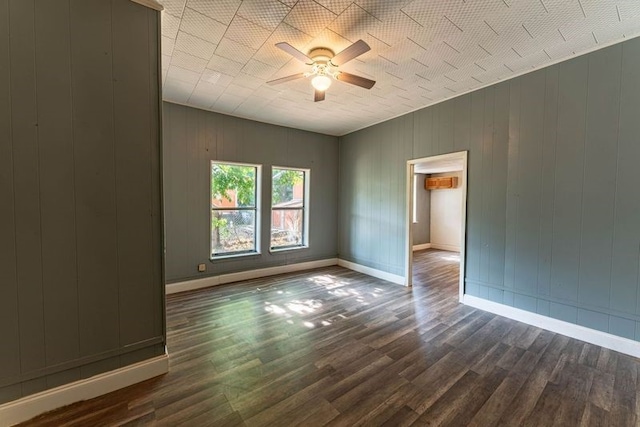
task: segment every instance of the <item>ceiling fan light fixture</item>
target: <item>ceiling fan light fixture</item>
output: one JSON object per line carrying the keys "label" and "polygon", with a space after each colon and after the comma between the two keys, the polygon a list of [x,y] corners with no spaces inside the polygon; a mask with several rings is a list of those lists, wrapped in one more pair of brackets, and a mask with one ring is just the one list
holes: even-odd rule
{"label": "ceiling fan light fixture", "polygon": [[312,86],[317,90],[322,92],[326,90],[330,87],[332,82],[330,77],[326,75],[316,75],[311,81]]}

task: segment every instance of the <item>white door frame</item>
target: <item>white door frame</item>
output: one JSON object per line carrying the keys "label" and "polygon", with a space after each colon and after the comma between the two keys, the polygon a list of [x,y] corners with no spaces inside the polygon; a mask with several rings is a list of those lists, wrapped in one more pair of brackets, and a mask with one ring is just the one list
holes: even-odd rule
{"label": "white door frame", "polygon": [[413,222],[412,218],[413,206],[413,186],[415,164],[432,163],[447,161],[462,161],[462,171],[461,188],[462,194],[461,223],[460,259],[459,282],[459,301],[462,302],[464,293],[465,261],[466,255],[466,219],[467,197],[467,188],[468,151],[452,153],[416,159],[408,160],[406,170],[406,216],[405,220],[406,240],[405,286],[412,287],[413,251]]}

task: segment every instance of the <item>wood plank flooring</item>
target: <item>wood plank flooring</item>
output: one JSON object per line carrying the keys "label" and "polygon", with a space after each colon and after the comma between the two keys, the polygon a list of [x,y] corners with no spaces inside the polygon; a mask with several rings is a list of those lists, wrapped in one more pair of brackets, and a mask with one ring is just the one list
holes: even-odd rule
{"label": "wood plank flooring", "polygon": [[462,305],[457,303],[458,256],[449,252],[427,250],[416,253],[414,289],[408,289],[338,267],[331,267],[169,296],[167,300],[167,323],[171,373],[99,398],[69,406],[25,423],[30,426],[352,426],[464,425],[481,426],[637,426],[640,407],[638,387],[640,360]]}

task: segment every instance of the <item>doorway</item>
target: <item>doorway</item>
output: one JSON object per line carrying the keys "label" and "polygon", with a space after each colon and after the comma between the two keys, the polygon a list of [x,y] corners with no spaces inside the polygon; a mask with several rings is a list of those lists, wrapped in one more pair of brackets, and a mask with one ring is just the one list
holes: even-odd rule
{"label": "doorway", "polygon": [[462,302],[464,291],[464,275],[466,248],[466,231],[467,175],[468,151],[452,153],[416,159],[407,161],[406,178],[406,228],[405,285],[411,287],[413,280],[414,223],[414,206],[416,202],[415,196],[418,184],[415,179],[416,173],[432,174],[459,171],[459,179],[458,186],[461,192],[461,212],[459,222],[459,248],[460,252],[459,275],[459,301]]}

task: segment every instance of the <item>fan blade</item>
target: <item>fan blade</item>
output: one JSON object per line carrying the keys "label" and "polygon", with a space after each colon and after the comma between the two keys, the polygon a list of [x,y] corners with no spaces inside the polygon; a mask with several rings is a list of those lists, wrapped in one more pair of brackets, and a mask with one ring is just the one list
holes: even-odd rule
{"label": "fan blade", "polygon": [[325,98],[325,91],[321,91],[315,90],[314,97],[314,102],[323,101]]}
{"label": "fan blade", "polygon": [[371,89],[375,84],[376,82],[372,80],[359,76],[344,72],[340,72],[336,78],[338,80],[347,83],[362,87],[367,89]]}
{"label": "fan blade", "polygon": [[314,61],[305,54],[286,42],[281,42],[274,45],[302,62],[309,63],[310,65]]}
{"label": "fan blade", "polygon": [[367,43],[362,40],[359,40],[343,50],[333,57],[330,61],[333,65],[338,66],[343,64],[363,54],[371,49]]}
{"label": "fan blade", "polygon": [[266,82],[267,84],[272,85],[287,82],[293,80],[294,80],[305,77],[304,73],[297,73],[299,74],[295,74],[276,79]]}

